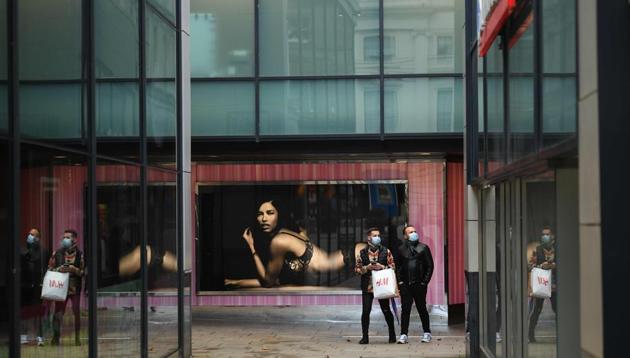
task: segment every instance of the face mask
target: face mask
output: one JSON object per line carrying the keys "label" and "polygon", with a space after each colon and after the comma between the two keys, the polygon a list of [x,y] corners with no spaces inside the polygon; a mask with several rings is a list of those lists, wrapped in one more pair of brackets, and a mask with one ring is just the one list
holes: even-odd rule
{"label": "face mask", "polygon": [[551,236],[549,235],[542,235],[541,240],[542,243],[546,245],[548,245],[551,241]]}
{"label": "face mask", "polygon": [[30,234],[28,235],[26,240],[28,244],[32,244],[36,242],[37,240],[37,239],[34,235]]}
{"label": "face mask", "polygon": [[374,237],[372,237],[371,240],[372,245],[377,246],[379,246],[381,243],[381,238],[378,236]]}
{"label": "face mask", "polygon": [[64,238],[62,241],[62,244],[63,248],[68,249],[72,246],[72,240],[68,238]]}
{"label": "face mask", "polygon": [[419,236],[416,232],[412,232],[414,233],[409,234],[409,241],[412,242],[417,242],[419,240]]}

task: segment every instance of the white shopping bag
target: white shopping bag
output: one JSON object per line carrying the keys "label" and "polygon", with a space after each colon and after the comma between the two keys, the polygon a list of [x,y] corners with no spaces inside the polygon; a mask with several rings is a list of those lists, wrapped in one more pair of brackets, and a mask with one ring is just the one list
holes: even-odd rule
{"label": "white shopping bag", "polygon": [[69,283],[69,273],[64,273],[48,270],[45,275],[42,285],[41,299],[56,301],[65,301],[67,296],[68,289]]}
{"label": "white shopping bag", "polygon": [[550,298],[552,293],[551,286],[551,270],[549,270],[538,268],[533,268],[531,272],[531,280],[532,296],[538,298]]}
{"label": "white shopping bag", "polygon": [[372,271],[372,283],[374,298],[379,299],[386,299],[396,297],[398,293],[396,278],[395,273],[393,269],[385,269],[376,271]]}

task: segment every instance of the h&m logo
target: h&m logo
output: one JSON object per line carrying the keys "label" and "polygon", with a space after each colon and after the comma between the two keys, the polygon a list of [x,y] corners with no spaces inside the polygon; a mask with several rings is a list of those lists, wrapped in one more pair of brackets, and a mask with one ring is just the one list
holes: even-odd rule
{"label": "h&m logo", "polygon": [[63,281],[55,280],[49,280],[49,287],[52,288],[62,288],[64,287],[64,283]]}
{"label": "h&m logo", "polygon": [[382,278],[381,278],[376,281],[376,285],[379,286],[384,286],[388,285],[388,281],[389,277],[384,277]]}
{"label": "h&m logo", "polygon": [[550,285],[549,284],[549,280],[545,277],[538,276],[537,278],[538,280],[538,284],[546,286]]}

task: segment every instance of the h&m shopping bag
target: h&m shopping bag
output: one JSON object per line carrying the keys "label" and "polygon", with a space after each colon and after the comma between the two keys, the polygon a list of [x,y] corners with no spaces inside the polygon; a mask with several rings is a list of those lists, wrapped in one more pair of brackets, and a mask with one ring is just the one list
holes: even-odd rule
{"label": "h&m shopping bag", "polygon": [[69,273],[63,273],[50,270],[46,272],[42,285],[42,289],[41,298],[43,299],[55,301],[65,301],[67,296],[68,289],[69,283]]}
{"label": "h&m shopping bag", "polygon": [[372,283],[374,298],[379,299],[386,299],[398,296],[398,291],[396,278],[395,273],[393,269],[385,269],[376,271],[372,271]]}
{"label": "h&m shopping bag", "polygon": [[538,298],[550,298],[552,293],[551,286],[551,270],[549,270],[538,268],[533,268],[531,272],[531,280],[532,296]]}

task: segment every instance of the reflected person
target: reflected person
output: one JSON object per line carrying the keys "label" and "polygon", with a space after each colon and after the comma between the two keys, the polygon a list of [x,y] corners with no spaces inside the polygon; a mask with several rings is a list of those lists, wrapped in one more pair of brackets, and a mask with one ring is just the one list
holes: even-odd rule
{"label": "reflected person", "polygon": [[[47,256],[41,246],[41,236],[40,231],[36,228],[32,228],[29,232],[26,238],[26,246],[21,255],[22,261],[22,322],[26,324],[31,317],[35,323],[36,337],[38,346],[44,346],[43,329],[43,322],[44,306],[41,297],[42,280],[46,271],[46,260]],[[21,335],[21,343],[28,343],[28,331]]]}
{"label": "reflected person", "polygon": [[[529,270],[535,267],[547,270],[552,270],[552,291],[550,299],[553,312],[556,313],[556,268],[555,236],[554,236],[550,227],[544,227],[541,233],[541,244],[536,247],[535,254],[533,261],[530,265]],[[540,314],[543,308],[544,298],[531,297],[531,304],[532,302],[529,318],[529,329],[528,334],[529,342],[536,342],[535,333],[535,329],[537,325]]]}

